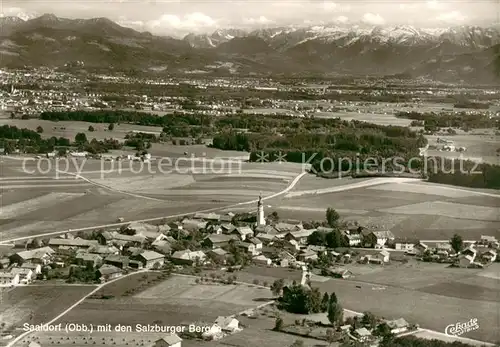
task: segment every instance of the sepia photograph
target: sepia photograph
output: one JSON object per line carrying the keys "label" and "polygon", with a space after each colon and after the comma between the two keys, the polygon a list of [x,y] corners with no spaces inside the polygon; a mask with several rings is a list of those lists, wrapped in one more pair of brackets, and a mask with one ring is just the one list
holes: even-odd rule
{"label": "sepia photograph", "polygon": [[500,347],[500,0],[0,0],[0,347],[96,346],[141,347]]}

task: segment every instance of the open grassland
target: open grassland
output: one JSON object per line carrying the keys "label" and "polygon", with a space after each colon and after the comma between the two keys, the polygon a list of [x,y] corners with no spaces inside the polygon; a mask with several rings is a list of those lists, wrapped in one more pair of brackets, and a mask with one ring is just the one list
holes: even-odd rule
{"label": "open grassland", "polygon": [[62,285],[39,285],[33,286],[17,287],[13,289],[2,289],[0,301],[0,322],[5,323],[6,329],[11,330],[13,334],[17,334],[25,323],[34,324],[39,324],[44,323],[52,319],[72,305],[92,290],[94,286]]}
{"label": "open grassland", "polygon": [[[120,325],[126,325],[134,327],[138,324],[155,324],[163,326],[177,326],[185,324],[211,324],[219,315],[232,315],[262,304],[264,299],[268,299],[271,295],[268,289],[245,285],[197,284],[194,278],[175,275],[168,279],[161,282],[153,278],[143,279],[144,274],[139,274],[114,282],[80,304],[61,319],[61,324],[72,323],[99,325],[110,324],[114,327]],[[127,333],[122,335],[116,334],[114,338],[125,338],[129,341],[136,335]],[[154,334],[142,333],[142,339],[154,338]],[[143,283],[156,284],[145,289]],[[105,295],[108,299],[96,299]],[[140,289],[135,295],[134,288]]]}

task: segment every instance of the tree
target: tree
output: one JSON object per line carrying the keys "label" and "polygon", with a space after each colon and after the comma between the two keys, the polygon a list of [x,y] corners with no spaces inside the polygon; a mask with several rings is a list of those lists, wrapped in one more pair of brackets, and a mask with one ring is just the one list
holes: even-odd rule
{"label": "tree", "polygon": [[75,137],[75,142],[79,144],[83,144],[87,142],[88,142],[87,139],[86,135],[83,133],[77,133]]}
{"label": "tree", "polygon": [[273,329],[273,330],[277,331],[281,331],[281,330],[283,327],[283,319],[281,317],[277,317],[275,321],[275,325]]}
{"label": "tree", "polygon": [[321,306],[321,310],[322,312],[326,312],[328,309],[329,304],[330,300],[330,298],[327,292],[325,292],[323,296]]}
{"label": "tree", "polygon": [[40,126],[39,125],[36,129],[37,133],[43,133],[44,131],[42,127]]}
{"label": "tree", "polygon": [[316,245],[321,246],[325,245],[325,233],[324,233],[320,231],[314,231],[314,232],[310,234],[307,238],[307,244],[312,245]]}
{"label": "tree", "polygon": [[317,313],[322,312],[322,299],[321,294],[318,288],[312,288],[308,293],[308,311],[311,313]]}
{"label": "tree", "polygon": [[456,253],[460,252],[463,248],[463,240],[461,236],[457,234],[456,234],[451,238],[450,243],[453,249]]}
{"label": "tree", "polygon": [[331,208],[328,208],[326,211],[326,218],[327,224],[331,227],[336,227],[340,218],[340,216],[335,209]]}
{"label": "tree", "polygon": [[341,306],[337,303],[331,302],[328,309],[327,315],[328,319],[333,326],[335,327],[340,325],[343,321],[343,310]]}
{"label": "tree", "polygon": [[327,340],[329,347],[334,341],[335,343],[336,338],[335,337],[335,333],[333,329],[327,329],[326,332],[326,342]]}
{"label": "tree", "polygon": [[379,324],[376,328],[374,332],[374,335],[382,337],[390,336],[391,334],[391,329],[386,322]]}
{"label": "tree", "polygon": [[272,283],[271,288],[272,293],[276,296],[280,296],[284,286],[284,279],[277,279]]}
{"label": "tree", "polygon": [[94,132],[95,129],[94,128],[91,124],[88,128],[89,133],[90,132]]}
{"label": "tree", "polygon": [[377,319],[373,313],[369,312],[365,312],[362,317],[361,319],[361,323],[366,327],[369,329],[371,329],[375,327],[377,322]]}
{"label": "tree", "polygon": [[335,292],[333,292],[330,294],[329,305],[332,303],[338,303],[338,300],[336,296]]}
{"label": "tree", "polygon": [[108,127],[109,132],[110,131],[113,131],[115,126],[114,123],[110,123]]}

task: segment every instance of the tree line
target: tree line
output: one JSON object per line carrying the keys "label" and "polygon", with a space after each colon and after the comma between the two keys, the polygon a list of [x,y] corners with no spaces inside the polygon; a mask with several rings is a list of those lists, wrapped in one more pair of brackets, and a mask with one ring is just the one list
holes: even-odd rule
{"label": "tree line", "polygon": [[439,113],[431,112],[422,112],[413,111],[409,112],[400,112],[396,113],[396,117],[401,118],[410,119],[417,122],[412,125],[422,125],[426,127],[426,130],[432,131],[436,131],[440,128],[459,128],[467,130],[469,129],[486,128],[500,128],[500,123],[498,119],[492,118],[485,114],[468,114],[465,112],[455,113],[443,112]]}

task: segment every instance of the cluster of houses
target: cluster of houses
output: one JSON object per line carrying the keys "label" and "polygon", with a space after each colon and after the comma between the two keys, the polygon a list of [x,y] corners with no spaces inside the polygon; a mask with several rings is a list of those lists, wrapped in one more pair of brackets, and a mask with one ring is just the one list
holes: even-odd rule
{"label": "cluster of houses", "polygon": [[482,268],[496,261],[500,246],[500,242],[493,236],[482,235],[478,241],[468,243],[465,248],[457,253],[454,251],[450,242],[436,242],[432,244],[427,242],[422,242],[414,240],[404,240],[396,241],[395,246],[395,250],[403,251],[407,254],[416,256],[420,259],[426,261],[452,264],[457,267],[466,268]]}
{"label": "cluster of houses", "polygon": [[[257,207],[257,223],[233,223],[234,214],[199,213],[187,218],[162,225],[155,225],[134,222],[121,229],[77,236],[69,233],[43,241],[39,239],[25,241],[6,251],[0,250],[0,284],[6,286],[29,284],[40,274],[45,266],[66,268],[76,266],[94,270],[102,283],[121,276],[126,272],[141,269],[161,269],[167,260],[175,265],[185,266],[210,264],[223,265],[234,265],[234,256],[229,246],[247,254],[248,258],[256,265],[302,268],[308,263],[318,260],[321,255],[329,255],[342,263],[351,263],[356,252],[350,251],[340,253],[322,246],[308,245],[308,238],[316,231],[323,233],[333,232],[332,228],[322,227],[307,230],[300,221],[277,222],[270,225],[266,224],[261,199]],[[494,237],[485,236],[458,254],[453,253],[450,243],[437,244],[432,246],[415,240],[397,239],[390,231],[365,229],[354,223],[341,232],[345,246],[363,248],[361,256],[356,259],[359,263],[385,264],[390,261],[389,247],[429,261],[449,262],[461,267],[481,267],[496,260],[499,243]],[[203,237],[197,249],[183,249],[179,241],[195,233]],[[352,274],[341,267],[330,270],[332,276],[347,278]]]}
{"label": "cluster of houses", "polygon": [[[365,327],[358,328],[353,330],[351,325],[345,325],[339,329],[344,332],[350,337],[354,340],[364,343],[375,342],[378,338],[373,335],[373,331]],[[389,328],[391,334],[396,335],[402,334],[410,331],[417,327],[410,324],[403,318],[398,319],[384,322]]]}

